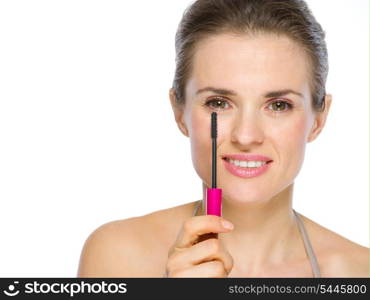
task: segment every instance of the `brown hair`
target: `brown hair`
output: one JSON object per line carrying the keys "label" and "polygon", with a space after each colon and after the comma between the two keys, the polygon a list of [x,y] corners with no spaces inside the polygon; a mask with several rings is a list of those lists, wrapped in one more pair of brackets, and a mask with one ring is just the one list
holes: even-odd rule
{"label": "brown hair", "polygon": [[286,35],[301,45],[309,56],[312,76],[310,82],[313,110],[322,111],[325,107],[325,87],[328,71],[328,57],[324,31],[313,15],[304,0],[197,0],[187,7],[177,29],[175,42],[176,54],[176,67],[173,85],[177,103],[181,105],[185,103],[185,86],[192,69],[192,58],[195,51],[196,44],[204,38],[213,35],[224,33],[244,34],[249,33],[272,33]]}

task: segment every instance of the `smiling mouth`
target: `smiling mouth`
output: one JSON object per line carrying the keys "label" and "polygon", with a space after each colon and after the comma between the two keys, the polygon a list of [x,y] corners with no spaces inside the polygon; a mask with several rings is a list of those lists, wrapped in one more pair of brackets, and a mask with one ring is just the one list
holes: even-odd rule
{"label": "smiling mouth", "polygon": [[263,160],[240,160],[232,159],[227,157],[223,157],[222,159],[238,167],[243,168],[258,168],[262,166],[270,163],[274,161],[272,160],[267,160],[269,161]]}

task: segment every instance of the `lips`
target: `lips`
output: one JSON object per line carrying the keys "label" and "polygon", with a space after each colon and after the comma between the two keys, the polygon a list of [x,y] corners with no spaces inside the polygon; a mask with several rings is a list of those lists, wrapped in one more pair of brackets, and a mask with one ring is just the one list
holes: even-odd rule
{"label": "lips", "polygon": [[[266,156],[255,154],[232,154],[228,155],[222,155],[225,169],[235,176],[245,178],[250,178],[258,176],[263,174],[269,170],[270,166],[273,161],[272,159]],[[235,165],[228,160],[230,159],[234,160],[253,161],[264,161],[267,162],[259,167],[250,168],[240,167]]]}

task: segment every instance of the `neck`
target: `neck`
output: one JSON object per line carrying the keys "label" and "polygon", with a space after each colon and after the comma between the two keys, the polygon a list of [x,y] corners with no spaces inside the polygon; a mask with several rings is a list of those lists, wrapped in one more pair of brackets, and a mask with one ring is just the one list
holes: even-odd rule
{"label": "neck", "polygon": [[[227,247],[234,259],[239,260],[239,265],[249,270],[260,270],[264,268],[268,265],[274,265],[285,262],[294,256],[293,249],[300,248],[298,253],[302,254],[300,246],[301,241],[292,207],[293,183],[271,199],[267,201],[259,203],[242,203],[223,197],[222,202],[222,217],[230,221],[234,224],[234,228],[231,232],[219,235],[220,239]],[[204,214],[207,187],[203,183],[203,200],[202,213]]]}

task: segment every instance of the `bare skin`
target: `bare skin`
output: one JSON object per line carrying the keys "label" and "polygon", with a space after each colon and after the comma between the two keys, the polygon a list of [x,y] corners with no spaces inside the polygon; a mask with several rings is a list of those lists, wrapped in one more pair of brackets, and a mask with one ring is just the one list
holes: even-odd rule
{"label": "bare skin", "polygon": [[[164,277],[168,260],[168,253],[173,246],[184,222],[190,218],[197,201],[155,212],[147,215],[108,223],[100,227],[92,233],[86,242],[82,254],[77,277]],[[306,217],[302,216],[308,233],[319,263],[322,277],[369,277],[369,249],[353,242],[319,225]],[[236,260],[236,254],[230,250],[230,254],[234,259],[234,267],[226,277],[312,277],[312,271],[304,249],[303,242],[298,248],[298,255],[281,265],[265,264],[263,269],[256,271],[249,270],[243,266],[238,266]],[[229,233],[218,234],[220,239]]]}
{"label": "bare skin", "polygon": [[[328,93],[325,98],[326,104],[324,112],[317,113],[311,107],[310,68],[306,54],[298,44],[286,37],[266,34],[250,36],[238,36],[222,33],[199,42],[193,58],[193,70],[186,86],[186,100],[183,106],[176,105],[174,91],[170,89],[169,96],[177,125],[181,132],[190,139],[193,165],[203,184],[203,189],[210,187],[211,147],[209,132],[211,111],[217,111],[219,127],[217,144],[218,158],[218,187],[223,189],[223,217],[235,226],[230,230],[222,228],[221,217],[205,216],[204,211],[192,217],[195,202],[151,213],[147,215],[109,223],[100,227],[88,238],[83,249],[78,273],[80,277],[106,276],[119,277],[312,277],[312,272],[292,210],[294,180],[298,174],[303,162],[306,144],[315,140],[324,127],[332,100]],[[369,277],[369,249],[356,244],[302,216],[319,264],[322,277]],[[262,175],[250,178],[241,178],[227,171],[223,164],[222,154],[256,153],[270,157],[273,161],[269,170]],[[215,91],[197,92],[209,86],[234,91],[229,95]],[[199,236],[208,232],[218,232],[218,239],[199,240]],[[274,96],[272,91],[293,91]],[[279,102],[279,109],[272,104]]]}

